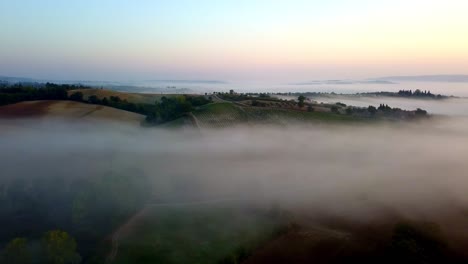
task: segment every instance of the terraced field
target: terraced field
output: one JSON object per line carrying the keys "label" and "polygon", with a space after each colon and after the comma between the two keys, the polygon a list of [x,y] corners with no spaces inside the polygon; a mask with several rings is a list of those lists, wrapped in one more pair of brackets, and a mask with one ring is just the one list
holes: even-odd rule
{"label": "terraced field", "polygon": [[340,114],[336,114],[328,112],[308,112],[285,109],[262,108],[256,107],[247,107],[244,109],[247,114],[251,122],[267,124],[280,124],[312,122],[323,122],[346,121],[356,121],[360,120],[355,117]]}
{"label": "terraced field", "polygon": [[325,123],[332,122],[349,122],[362,121],[363,119],[342,114],[336,114],[328,112],[311,112],[299,111],[288,109],[278,109],[266,107],[253,107],[238,105],[227,102],[221,103],[214,103],[200,108],[193,113],[198,120],[201,128],[221,128],[244,124],[253,125],[257,124],[270,125],[284,125],[294,123],[299,123],[301,124],[313,122]]}
{"label": "terraced field", "polygon": [[249,121],[248,115],[243,108],[235,105],[232,103],[225,102],[221,103],[215,103],[211,104],[201,107],[193,112],[197,119],[201,128],[221,128],[244,124]]}
{"label": "terraced field", "polygon": [[192,121],[189,117],[184,116],[175,120],[170,121],[160,125],[159,127],[164,128],[170,129],[189,128],[194,127],[194,125]]}

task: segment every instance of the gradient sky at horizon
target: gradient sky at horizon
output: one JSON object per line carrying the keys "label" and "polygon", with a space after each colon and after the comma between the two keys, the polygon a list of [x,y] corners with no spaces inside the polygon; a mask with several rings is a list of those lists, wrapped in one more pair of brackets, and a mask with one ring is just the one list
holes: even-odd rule
{"label": "gradient sky at horizon", "polygon": [[0,0],[0,75],[55,79],[106,80],[153,79],[202,79],[267,81],[300,81],[316,79],[353,79],[392,75],[435,74],[468,74],[468,0],[425,1],[419,0],[331,0],[327,1],[301,0],[239,0],[235,1],[183,0],[162,1],[100,0],[63,1],[59,0]]}

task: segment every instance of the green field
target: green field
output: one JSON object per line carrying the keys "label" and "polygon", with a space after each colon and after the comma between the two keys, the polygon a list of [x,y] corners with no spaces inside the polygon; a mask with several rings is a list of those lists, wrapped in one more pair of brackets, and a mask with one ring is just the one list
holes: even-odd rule
{"label": "green field", "polygon": [[202,128],[221,128],[244,124],[253,125],[257,124],[274,125],[284,125],[294,123],[300,124],[317,123],[342,122],[355,122],[364,121],[365,119],[354,116],[351,116],[343,114],[338,114],[327,112],[309,112],[286,109],[281,109],[243,106],[227,102],[221,103],[214,103],[202,107],[193,112]]}
{"label": "green field", "polygon": [[237,205],[228,204],[181,206],[166,208],[155,208],[150,210],[131,231],[129,235],[122,237],[119,252],[114,263],[124,264],[129,263],[156,263],[179,264],[192,263],[196,264],[221,263],[237,263],[250,255],[253,250],[277,236],[285,225],[284,217],[271,211],[243,208]]}

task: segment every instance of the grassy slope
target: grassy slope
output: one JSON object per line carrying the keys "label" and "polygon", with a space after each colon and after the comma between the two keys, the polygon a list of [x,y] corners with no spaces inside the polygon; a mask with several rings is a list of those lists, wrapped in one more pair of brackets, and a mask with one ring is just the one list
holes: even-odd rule
{"label": "grassy slope", "polygon": [[224,205],[200,205],[192,207],[155,208],[140,222],[128,236],[122,238],[119,254],[115,262],[120,264],[133,263],[163,263],[174,264],[197,263],[202,264],[215,263],[241,255],[247,256],[249,252],[255,249],[273,236],[284,221],[279,217],[252,210],[243,209],[238,206],[222,204]]}

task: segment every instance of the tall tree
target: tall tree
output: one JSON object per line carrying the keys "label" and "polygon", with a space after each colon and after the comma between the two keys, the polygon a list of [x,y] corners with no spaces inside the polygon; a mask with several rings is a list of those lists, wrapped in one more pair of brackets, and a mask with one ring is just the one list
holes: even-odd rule
{"label": "tall tree", "polygon": [[67,232],[59,230],[54,230],[52,231],[48,231],[44,236],[42,240],[42,244],[45,256],[47,263],[56,264],[76,264],[81,262],[81,257],[76,251],[77,245],[75,239],[68,234]]}
{"label": "tall tree", "polygon": [[3,252],[2,259],[1,263],[10,264],[27,264],[32,263],[32,260],[30,252],[28,248],[27,241],[25,238],[15,238],[9,242],[5,248]]}
{"label": "tall tree", "polygon": [[302,108],[304,106],[304,102],[306,98],[305,96],[301,95],[298,97],[298,106]]}

